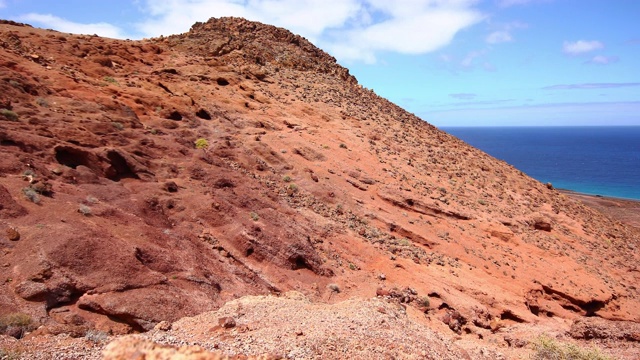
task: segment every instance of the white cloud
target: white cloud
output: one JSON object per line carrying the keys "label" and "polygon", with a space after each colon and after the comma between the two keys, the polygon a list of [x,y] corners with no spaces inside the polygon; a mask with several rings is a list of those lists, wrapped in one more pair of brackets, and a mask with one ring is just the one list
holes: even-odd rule
{"label": "white cloud", "polygon": [[[329,49],[334,51],[337,57],[353,60],[360,58],[375,58],[375,52],[382,51],[398,52],[405,54],[419,54],[434,51],[450,43],[458,31],[471,25],[479,20],[477,16],[471,12],[448,9],[432,9],[408,16],[399,16],[361,28],[344,32],[345,40],[338,44],[342,47],[333,47],[329,44]],[[356,50],[355,54],[351,54],[340,51],[346,46]]]}
{"label": "white cloud", "polygon": [[470,68],[474,65],[474,61],[475,59],[483,56],[487,52],[484,50],[482,51],[472,51],[468,53],[465,57],[460,63],[460,65],[464,68]]}
{"label": "white cloud", "polygon": [[618,61],[619,59],[618,57],[614,56],[608,56],[598,55],[586,62],[590,64],[603,65],[607,65]]}
{"label": "white cloud", "polygon": [[63,32],[81,34],[96,34],[103,37],[118,38],[124,38],[126,37],[123,31],[119,28],[113,25],[106,23],[102,23],[84,24],[72,22],[49,14],[44,14],[31,13],[20,16],[19,20],[40,25],[44,27],[51,28]]}
{"label": "white cloud", "polygon": [[563,51],[570,55],[579,55],[603,48],[604,44],[601,42],[596,40],[590,41],[581,40],[574,42],[569,42],[565,41],[563,45]]}
{"label": "white cloud", "polygon": [[499,5],[503,7],[507,7],[516,5],[520,5],[525,4],[530,2],[532,0],[501,0],[497,3],[499,3]]}
{"label": "white cloud", "polygon": [[408,0],[400,4],[383,0],[179,0],[146,0],[144,6],[150,17],[138,24],[138,29],[147,36],[154,36],[185,32],[195,21],[206,21],[210,17],[237,16],[286,28],[307,38],[316,44],[326,49],[341,60],[375,62],[377,53],[386,51],[407,54],[419,54],[433,51],[450,43],[458,31],[482,21],[483,15],[473,8],[478,0]]}
{"label": "white cloud", "polygon": [[502,7],[508,7],[520,5],[525,5],[531,3],[546,2],[551,1],[553,0],[498,0],[498,5]]}
{"label": "white cloud", "polygon": [[143,15],[133,27],[140,36],[133,36],[114,25],[106,23],[82,24],[47,14],[29,14],[22,16],[21,20],[65,32],[91,34],[119,38],[153,37],[187,32],[195,22],[203,22],[212,17],[234,16],[286,28],[309,39],[313,43],[326,50],[342,61],[361,61],[374,63],[381,52],[392,52],[406,54],[421,54],[433,51],[448,45],[458,32],[481,21],[485,16],[475,8],[479,0],[406,0],[401,3],[384,0],[136,0],[136,4]]}
{"label": "white cloud", "polygon": [[197,21],[206,21],[211,17],[235,16],[283,27],[314,40],[324,31],[329,28],[341,26],[357,15],[360,7],[358,1],[352,0],[327,0],[323,1],[313,0],[250,0],[246,1],[226,0],[145,0],[144,9],[150,16],[137,25],[138,29],[146,36],[152,36],[167,35],[186,32]]}
{"label": "white cloud", "polygon": [[487,36],[485,40],[487,43],[492,44],[496,44],[500,43],[509,42],[513,40],[511,34],[507,31],[495,31]]}

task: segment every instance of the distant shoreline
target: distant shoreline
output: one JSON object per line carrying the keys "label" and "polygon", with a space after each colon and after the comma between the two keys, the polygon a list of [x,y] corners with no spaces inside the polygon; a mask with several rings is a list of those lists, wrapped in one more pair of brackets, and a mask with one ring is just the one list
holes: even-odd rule
{"label": "distant shoreline", "polygon": [[579,201],[588,206],[611,217],[613,219],[627,224],[640,230],[640,200],[598,195],[587,194],[565,189],[558,189],[559,192]]}
{"label": "distant shoreline", "polygon": [[463,128],[444,128],[445,131],[496,158],[507,162],[527,175],[543,183],[551,182],[556,189],[570,189],[590,195],[598,195],[640,201],[640,190],[637,179],[640,178],[640,169],[637,165],[640,160],[640,150],[637,146],[637,141],[640,136],[640,126],[595,126],[555,127],[540,126],[536,127],[485,127]]}
{"label": "distant shoreline", "polygon": [[628,198],[612,196],[608,195],[594,194],[587,193],[561,188],[554,188],[562,193],[574,196],[578,196],[591,197],[599,199],[603,199],[615,201],[626,201],[640,203],[640,199]]}

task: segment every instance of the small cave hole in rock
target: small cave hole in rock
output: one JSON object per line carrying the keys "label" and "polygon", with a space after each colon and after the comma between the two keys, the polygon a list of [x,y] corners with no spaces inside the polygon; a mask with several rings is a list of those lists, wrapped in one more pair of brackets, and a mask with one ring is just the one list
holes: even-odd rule
{"label": "small cave hole in rock", "polygon": [[166,201],[166,203],[165,207],[170,210],[175,208],[176,206],[176,204],[174,200],[172,199],[170,199]]}
{"label": "small cave hole in rock", "polygon": [[11,140],[7,140],[3,139],[4,140],[0,140],[0,146],[17,146],[19,145],[15,142]]}
{"label": "small cave hole in rock", "polygon": [[213,186],[218,189],[225,188],[233,188],[236,186],[235,185],[232,180],[225,178],[220,178],[214,182]]}
{"label": "small cave hole in rock", "polygon": [[229,85],[229,81],[227,79],[223,78],[217,78],[216,83],[221,86],[225,86]]}
{"label": "small cave hole in rock", "polygon": [[518,323],[522,323],[526,321],[520,317],[509,310],[504,310],[500,315],[500,319],[503,320],[510,320]]}
{"label": "small cave hole in rock", "polygon": [[450,309],[450,310],[452,309],[448,304],[443,302],[438,308],[439,310],[446,309]]}
{"label": "small cave hole in rock", "polygon": [[136,260],[138,260],[141,264],[146,266],[154,262],[152,255],[145,251],[137,247],[135,249],[135,253],[134,253]]}
{"label": "small cave hole in rock", "polygon": [[55,157],[57,162],[61,164],[69,167],[74,169],[81,165],[85,166],[90,167],[89,154],[88,152],[82,150],[69,147],[56,147],[55,150]]}
{"label": "small cave hole in rock", "polygon": [[289,261],[292,265],[292,269],[294,270],[305,269],[311,269],[311,268],[308,264],[303,256],[299,255],[290,258]]}
{"label": "small cave hole in rock", "polygon": [[114,151],[107,152],[107,157],[111,163],[111,167],[107,171],[106,176],[111,180],[115,181],[119,181],[124,178],[131,178],[138,179],[138,177],[131,169],[124,158],[118,152]]}
{"label": "small cave hole in rock", "polygon": [[168,119],[177,121],[181,121],[183,118],[181,114],[176,109],[169,114]]}
{"label": "small cave hole in rock", "polygon": [[200,110],[196,112],[196,116],[199,118],[206,120],[211,120],[212,118],[210,114],[204,109],[200,109]]}
{"label": "small cave hole in rock", "polygon": [[414,206],[414,200],[412,199],[406,199],[405,201],[408,206]]}
{"label": "small cave hole in rock", "polygon": [[245,256],[247,257],[251,256],[254,252],[254,251],[253,247],[249,247],[245,252]]}
{"label": "small cave hole in rock", "polygon": [[596,300],[591,300],[585,304],[581,306],[580,306],[586,313],[586,317],[596,316],[596,312],[600,310],[605,307],[605,302]]}
{"label": "small cave hole in rock", "polygon": [[172,68],[167,68],[169,69],[162,69],[161,72],[167,73],[169,74],[178,75],[178,71]]}

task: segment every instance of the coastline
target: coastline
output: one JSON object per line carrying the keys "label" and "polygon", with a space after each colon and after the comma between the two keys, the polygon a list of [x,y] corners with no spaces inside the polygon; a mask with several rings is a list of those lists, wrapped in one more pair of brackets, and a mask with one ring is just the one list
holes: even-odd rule
{"label": "coastline", "polygon": [[634,227],[640,229],[640,200],[620,198],[598,195],[587,194],[565,189],[556,189],[560,192],[583,203],[588,206],[593,208],[609,216],[614,219]]}

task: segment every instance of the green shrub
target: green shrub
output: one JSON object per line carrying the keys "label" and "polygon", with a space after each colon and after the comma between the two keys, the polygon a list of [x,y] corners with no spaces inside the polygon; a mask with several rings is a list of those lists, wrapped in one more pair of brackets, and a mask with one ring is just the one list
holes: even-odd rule
{"label": "green shrub", "polygon": [[96,344],[98,344],[105,343],[109,338],[108,334],[105,332],[97,330],[88,330],[85,335],[85,339],[86,339]]}
{"label": "green shrub", "polygon": [[[6,334],[18,338],[22,338],[26,333],[35,329],[35,327],[30,316],[26,314],[22,313],[11,313],[0,317],[0,334]],[[0,359],[4,359],[2,356]]]}
{"label": "green shrub", "polygon": [[288,175],[287,175],[283,177],[283,181],[288,182],[292,181],[292,178]]}
{"label": "green shrub", "polygon": [[209,145],[208,141],[207,140],[203,138],[198,138],[194,143],[196,149],[202,149],[206,151],[208,149]]}
{"label": "green shrub", "polygon": [[430,298],[427,296],[423,296],[419,298],[418,299],[418,305],[424,307],[428,309],[430,306]]}
{"label": "green shrub", "polygon": [[118,130],[122,130],[124,129],[124,125],[122,123],[118,122],[112,122],[112,125]]}
{"label": "green shrub", "polygon": [[91,204],[95,204],[99,202],[99,201],[96,197],[89,195],[88,195],[85,200],[86,203]]}
{"label": "green shrub", "polygon": [[117,80],[114,78],[110,76],[106,76],[102,79],[105,81],[109,83],[116,84],[118,84]]}
{"label": "green shrub", "polygon": [[42,107],[48,108],[50,106],[48,101],[45,99],[41,97],[38,97],[36,100],[36,104]]}
{"label": "green shrub", "polygon": [[38,194],[34,189],[27,187],[22,190],[25,196],[32,202],[36,204],[39,204],[40,200],[40,198]]}
{"label": "green shrub", "polygon": [[26,169],[22,174],[22,176],[23,180],[27,180],[31,182],[36,176],[37,175],[33,170],[29,169]]}
{"label": "green shrub", "polygon": [[7,109],[0,109],[0,115],[4,116],[7,120],[12,121],[18,121],[19,118],[17,113]]}
{"label": "green shrub", "polygon": [[85,216],[89,216],[93,213],[92,212],[91,208],[85,205],[80,205],[78,211],[80,213]]}
{"label": "green shrub", "polygon": [[541,335],[533,344],[535,352],[531,359],[538,360],[556,359],[561,360],[611,360],[613,359],[603,354],[597,349],[585,349],[569,343],[561,343],[556,341],[545,335]]}
{"label": "green shrub", "polygon": [[258,221],[259,219],[259,215],[257,213],[253,212],[252,213],[251,211],[250,216],[253,221]]}
{"label": "green shrub", "polygon": [[29,327],[32,323],[32,319],[28,314],[20,313],[11,313],[0,317],[0,329],[5,328],[12,326],[25,327]]}

